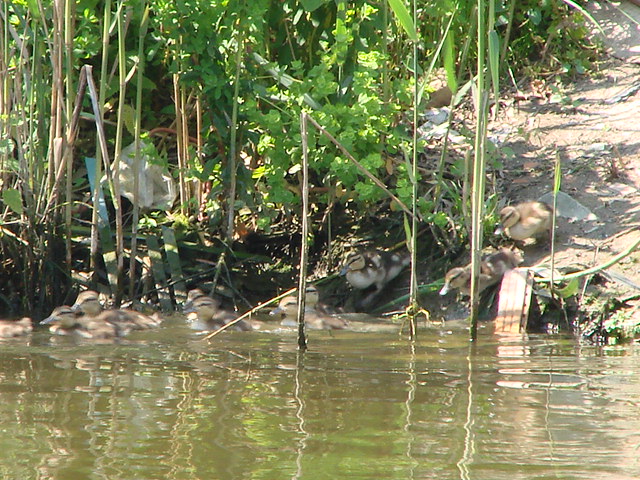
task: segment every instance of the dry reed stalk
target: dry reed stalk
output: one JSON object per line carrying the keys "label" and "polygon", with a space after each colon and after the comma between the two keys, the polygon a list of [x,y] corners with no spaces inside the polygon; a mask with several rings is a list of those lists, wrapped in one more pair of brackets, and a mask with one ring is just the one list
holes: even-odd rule
{"label": "dry reed stalk", "polygon": [[308,170],[308,144],[307,113],[303,111],[300,116],[301,126],[302,150],[302,177],[303,183],[301,191],[302,193],[302,228],[300,258],[299,270],[298,301],[297,321],[298,325],[298,348],[303,351],[307,349],[307,343],[305,331],[305,325],[306,281],[308,257],[308,199],[309,193]]}

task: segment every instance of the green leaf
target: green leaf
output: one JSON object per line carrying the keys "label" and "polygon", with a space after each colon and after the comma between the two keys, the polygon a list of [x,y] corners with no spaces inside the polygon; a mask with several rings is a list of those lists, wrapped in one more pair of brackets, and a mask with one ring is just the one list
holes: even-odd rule
{"label": "green leaf", "polygon": [[557,294],[561,296],[564,299],[568,298],[574,295],[578,292],[579,286],[579,282],[577,278],[573,278],[564,288],[557,290]]}
{"label": "green leaf", "polygon": [[403,217],[403,223],[405,234],[407,245],[411,244],[412,235],[410,223],[408,218],[406,214],[404,214]]}
{"label": "green leaf", "polygon": [[123,120],[126,127],[130,134],[135,134],[135,120],[136,114],[134,108],[127,104],[125,104],[122,111],[123,113]]}
{"label": "green leaf", "polygon": [[301,3],[303,7],[306,12],[312,12],[319,8],[321,6],[328,2],[330,0],[301,0],[300,4]]}
{"label": "green leaf", "polygon": [[561,185],[562,176],[561,169],[561,162],[559,154],[559,152],[556,152],[556,159],[554,173],[554,189],[553,191],[555,196],[560,191]]}
{"label": "green leaf", "polygon": [[40,11],[37,0],[27,0],[26,3],[29,11],[35,20],[40,21],[41,19]]}
{"label": "green leaf", "polygon": [[399,22],[407,34],[410,40],[414,41],[414,42],[419,40],[417,32],[415,28],[414,22],[409,12],[404,3],[403,0],[387,0],[390,6],[394,12]]}
{"label": "green leaf", "polygon": [[448,29],[443,48],[443,61],[446,74],[447,84],[452,92],[456,92],[458,88],[456,74],[456,65],[455,44],[452,31]]}
{"label": "green leaf", "polygon": [[499,104],[499,79],[500,47],[498,35],[495,30],[490,30],[488,37],[488,49],[490,70],[496,105]]}
{"label": "green leaf", "polygon": [[12,210],[17,214],[22,215],[24,211],[20,192],[17,189],[9,188],[3,191],[2,195],[4,203]]}

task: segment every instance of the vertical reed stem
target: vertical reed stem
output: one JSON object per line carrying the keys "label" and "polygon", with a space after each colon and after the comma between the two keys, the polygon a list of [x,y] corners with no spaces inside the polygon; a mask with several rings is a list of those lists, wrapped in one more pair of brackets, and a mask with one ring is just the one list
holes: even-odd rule
{"label": "vertical reed stem", "polygon": [[55,153],[57,149],[56,145],[60,140],[62,136],[62,55],[63,48],[62,31],[63,30],[62,23],[63,15],[62,0],[55,0],[53,4],[53,40],[51,50],[52,74],[52,87],[49,141],[47,182],[44,190],[50,192],[53,190],[58,164]]}
{"label": "vertical reed stem", "polygon": [[188,171],[189,155],[189,115],[187,111],[188,102],[186,89],[181,85],[179,85],[181,120],[180,124],[181,128],[181,133],[179,138],[181,139],[180,145],[181,153],[179,156],[180,164],[180,170],[179,174],[180,178],[180,187],[182,200],[180,207],[181,213],[186,215],[189,210],[189,201],[190,197],[189,190],[189,186],[184,173]]}
{"label": "vertical reed stem", "polygon": [[308,179],[308,143],[307,114],[303,111],[300,116],[301,126],[302,150],[302,178],[303,182],[302,187],[302,228],[298,293],[298,309],[297,313],[298,331],[298,348],[303,351],[307,349],[307,342],[305,332],[306,277],[307,273],[308,241],[308,192],[309,188]]}
{"label": "vertical reed stem", "polygon": [[[196,143],[197,141],[196,150],[196,157],[198,162],[201,162],[203,158],[202,145],[202,103],[201,96],[199,93],[196,97]],[[194,188],[196,197],[197,197],[196,212],[197,217],[200,218],[201,211],[200,210],[204,204],[203,181],[195,180],[197,188]]]}
{"label": "vertical reed stem", "polygon": [[124,269],[124,239],[119,180],[119,165],[122,148],[122,143],[124,120],[124,109],[126,97],[126,58],[124,26],[124,14],[125,2],[121,1],[118,6],[117,17],[118,43],[119,98],[118,103],[118,116],[116,128],[116,133],[114,157],[114,161],[112,165],[112,181],[113,189],[112,194],[116,219],[116,246],[117,268],[117,279],[116,292],[114,292],[116,306],[120,302],[122,294],[122,281]]}
{"label": "vertical reed stem", "polygon": [[554,300],[556,299],[555,294],[554,272],[555,270],[555,232],[557,212],[557,195],[561,187],[561,160],[559,151],[556,148],[556,153],[554,173],[553,198],[553,204],[552,206],[553,212],[550,239],[550,281],[549,286],[551,295]]}
{"label": "vertical reed stem", "polygon": [[[74,2],[70,0],[65,0],[64,40],[65,46],[65,68],[66,92],[65,107],[67,119],[67,131],[74,127],[70,125],[74,94],[73,89],[73,80],[74,76],[73,63],[73,49],[74,27],[73,17],[74,9]],[[72,184],[73,162],[73,152],[70,145],[65,145],[64,152],[64,160],[66,164],[66,193],[65,216],[65,227],[66,233],[65,238],[66,260],[68,268],[71,268],[72,257],[71,244],[72,200]]]}
{"label": "vertical reed stem", "polygon": [[484,12],[485,12],[484,0],[478,0],[477,9],[478,22],[477,53],[476,130],[474,147],[475,159],[474,157],[472,200],[471,259],[472,271],[470,295],[471,299],[470,328],[470,339],[477,340],[477,327],[479,303],[478,278],[480,270],[480,253],[482,248],[483,228],[482,220],[483,216],[485,181],[485,149],[486,127],[486,106],[487,102],[485,88],[485,73],[486,29]]}
{"label": "vertical reed stem", "polygon": [[241,63],[242,59],[244,40],[244,32],[239,24],[236,34],[236,68],[234,82],[234,88],[232,114],[230,136],[230,150],[228,162],[229,176],[229,190],[227,226],[227,233],[226,231],[227,240],[230,244],[233,238],[234,228],[235,208],[237,173],[237,132],[238,100],[240,84]]}
{"label": "vertical reed stem", "polygon": [[[181,211],[184,211],[184,207],[187,200],[186,195],[184,174],[186,161],[184,157],[184,144],[185,140],[183,137],[184,132],[183,123],[185,121],[183,99],[182,89],[180,85],[178,74],[174,74],[173,78],[174,96],[174,103],[176,115],[176,147],[178,158],[178,172],[180,207]],[[181,42],[180,41],[176,47],[179,51]]]}
{"label": "vertical reed stem", "polygon": [[133,162],[133,207],[132,230],[130,253],[129,274],[129,297],[133,300],[135,291],[137,244],[137,237],[139,217],[139,206],[138,202],[139,188],[139,175],[141,150],[140,145],[141,141],[140,137],[141,133],[142,87],[145,62],[144,42],[148,24],[148,17],[149,9],[144,0],[141,6],[143,13],[139,32],[138,59],[138,69],[137,73],[138,77],[136,93],[136,104],[135,143],[135,156]]}
{"label": "vertical reed stem", "polygon": [[[9,49],[8,6],[8,2],[3,2],[2,6],[3,12],[3,23],[0,23],[0,114],[0,118],[9,118],[10,110],[9,92],[10,88],[10,75],[8,75],[7,62]],[[1,172],[5,172],[5,164],[8,158],[8,153],[2,153],[0,156],[0,182],[5,183],[4,175]],[[10,131],[10,122],[2,122],[0,129],[0,138],[8,138]]]}
{"label": "vertical reed stem", "polygon": [[[419,89],[418,66],[418,50],[417,41],[413,41],[413,70],[414,80],[413,103],[412,152],[412,211],[413,215],[411,221],[411,242],[409,248],[411,259],[410,286],[409,315],[410,337],[413,339],[416,335],[416,312],[418,311],[417,292],[417,240],[418,226],[417,217],[418,179],[417,181],[418,170],[417,166],[418,162],[417,152],[418,146],[417,130],[418,128],[418,110],[419,106],[418,93]],[[413,17],[414,25],[417,18],[417,7],[416,0],[413,0]]]}
{"label": "vertical reed stem", "polygon": [[[102,125],[104,118],[104,110],[105,98],[107,87],[108,55],[110,40],[109,33],[109,29],[111,22],[111,0],[105,0],[103,17],[102,48],[102,52],[98,98],[99,111],[95,112],[97,125]],[[95,273],[97,265],[98,245],[98,228],[99,218],[98,213],[99,191],[100,193],[99,183],[102,176],[102,147],[99,140],[96,145],[95,180],[94,184],[95,188],[92,194],[92,201],[93,207],[91,225],[90,260],[90,270]],[[94,82],[91,77],[90,85]]]}

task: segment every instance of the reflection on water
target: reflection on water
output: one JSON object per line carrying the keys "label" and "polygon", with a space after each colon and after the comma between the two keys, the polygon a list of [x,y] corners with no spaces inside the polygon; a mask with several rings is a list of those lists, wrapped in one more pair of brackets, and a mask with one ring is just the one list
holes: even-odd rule
{"label": "reflection on water", "polygon": [[469,344],[464,326],[450,325],[425,328],[414,344],[398,336],[396,327],[368,331],[310,332],[309,351],[300,355],[293,331],[230,332],[205,343],[178,318],[156,332],[143,332],[117,343],[80,342],[36,331],[29,339],[9,339],[0,344],[0,479],[280,479],[284,478],[441,479],[627,479],[640,478],[640,365],[637,347],[592,347],[568,338],[537,336],[526,339],[493,336],[487,326],[476,344]]}

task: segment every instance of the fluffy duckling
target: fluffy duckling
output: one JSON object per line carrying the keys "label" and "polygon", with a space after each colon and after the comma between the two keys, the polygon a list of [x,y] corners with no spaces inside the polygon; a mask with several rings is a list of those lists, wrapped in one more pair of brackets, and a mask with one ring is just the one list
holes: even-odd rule
{"label": "fluffy duckling", "polygon": [[500,234],[504,233],[514,240],[521,241],[531,238],[541,237],[546,233],[550,234],[552,222],[553,209],[548,205],[544,203],[536,201],[530,201],[511,206],[504,207],[500,212],[500,221],[501,225],[496,229],[495,233]]}
{"label": "fluffy duckling", "polygon": [[367,252],[355,253],[348,256],[345,265],[339,274],[346,275],[347,280],[354,288],[362,290],[374,285],[378,292],[382,290],[386,284],[398,275],[410,262],[410,256],[384,251],[365,251]]}
{"label": "fluffy duckling", "polygon": [[[238,316],[230,312],[222,309],[219,300],[205,295],[201,290],[196,289],[188,292],[188,299],[183,308],[183,312],[187,314],[192,313],[196,313],[195,317],[188,316],[192,327],[197,330],[215,330],[235,320]],[[233,330],[245,331],[249,331],[253,329],[249,322],[241,320],[232,326]]]}
{"label": "fluffy duckling", "polygon": [[[522,258],[514,252],[508,249],[503,248],[481,261],[480,272],[478,279],[478,291],[481,292],[490,286],[500,282],[503,276],[506,271],[515,268],[522,262]],[[464,267],[457,267],[448,271],[445,277],[445,283],[439,293],[443,295],[447,294],[451,289],[457,289],[464,295],[470,295],[471,281],[471,264]]]}
{"label": "fluffy duckling", "polygon": [[195,288],[188,291],[187,296],[187,300],[186,304],[193,301],[196,298],[202,297],[206,297],[207,296],[204,292],[204,291],[199,288]]}
{"label": "fluffy duckling", "polygon": [[33,328],[31,318],[27,317],[23,317],[23,318],[17,321],[5,320],[0,320],[0,338],[8,338],[21,336],[26,335],[31,332]]}
{"label": "fluffy duckling", "polygon": [[[308,328],[320,330],[323,329],[341,329],[345,328],[347,324],[345,320],[332,316],[320,314],[316,309],[319,298],[318,290],[311,285],[307,287],[305,294],[305,324]],[[285,297],[280,300],[278,307],[271,311],[270,315],[274,316],[279,315],[284,315],[285,319],[281,323],[285,325],[291,325],[294,318],[296,318],[298,309],[298,301],[297,296],[290,295]]]}
{"label": "fluffy duckling", "polygon": [[515,268],[523,262],[523,258],[519,252],[505,248],[501,248],[501,249],[487,256],[482,263],[482,268],[485,272],[494,276],[499,275],[501,278],[507,271]]}
{"label": "fluffy duckling", "polygon": [[78,335],[84,338],[95,339],[109,339],[125,335],[127,332],[107,320],[104,316],[100,315],[95,317],[79,316],[73,308],[68,306],[61,306],[55,308],[49,317],[45,318],[41,323],[43,325],[48,325],[51,332],[58,335]]}
{"label": "fluffy duckling", "polygon": [[[449,270],[445,276],[445,283],[439,293],[439,294],[444,296],[452,289],[458,289],[463,294],[469,296],[470,294],[471,282],[471,269],[469,265],[465,267],[456,267]],[[490,275],[482,272],[482,268],[478,280],[478,288],[480,293],[489,286],[497,282],[497,280]]]}
{"label": "fluffy duckling", "polygon": [[99,299],[98,293],[92,290],[80,292],[73,306],[71,307],[74,312],[80,312],[90,318],[101,315],[111,323],[119,325],[121,329],[128,331],[135,330],[143,330],[159,326],[162,321],[157,315],[149,316],[130,309],[112,309],[104,311]]}

